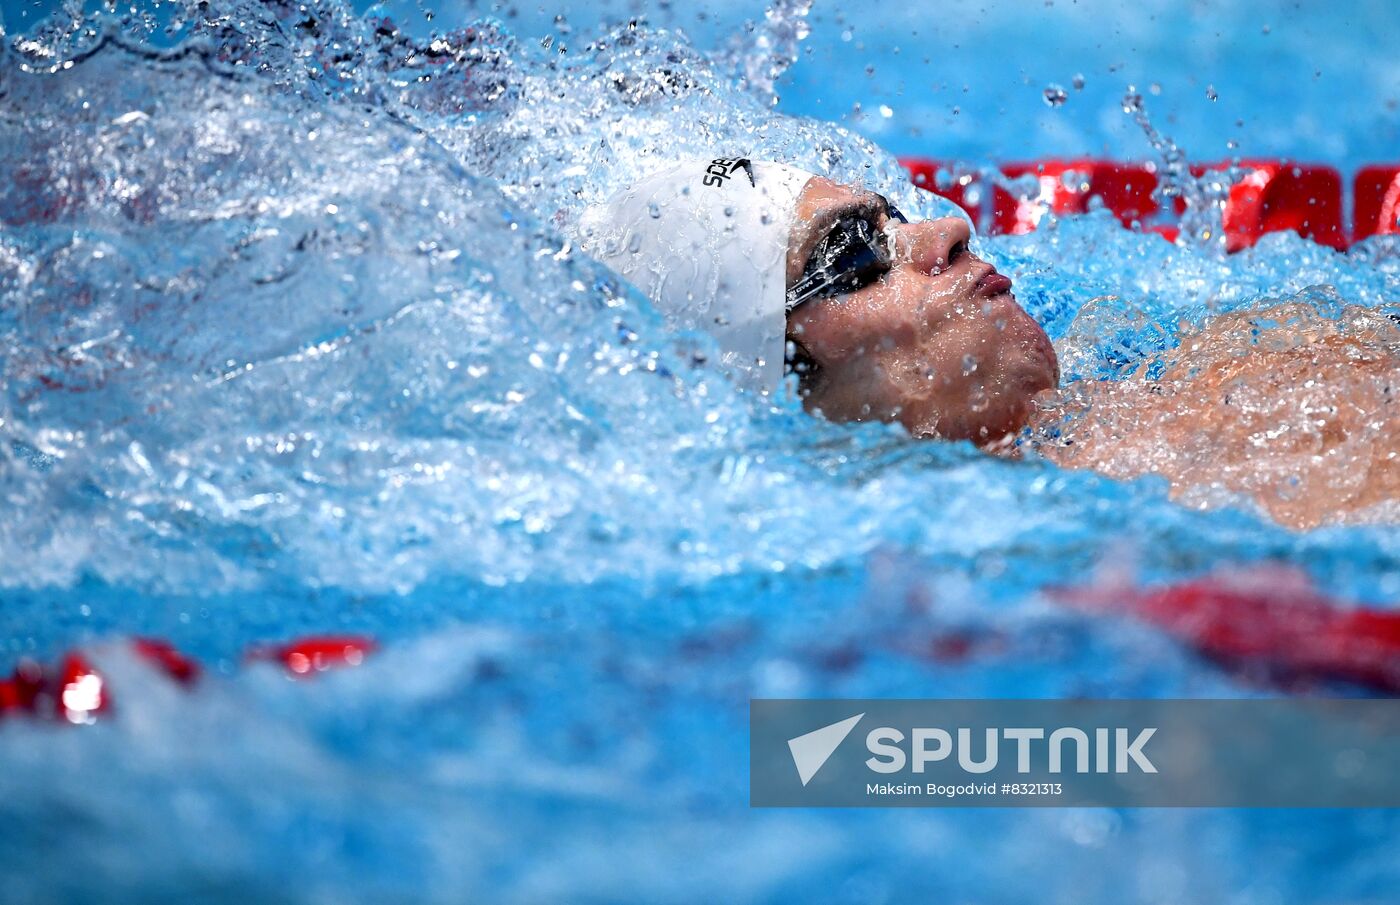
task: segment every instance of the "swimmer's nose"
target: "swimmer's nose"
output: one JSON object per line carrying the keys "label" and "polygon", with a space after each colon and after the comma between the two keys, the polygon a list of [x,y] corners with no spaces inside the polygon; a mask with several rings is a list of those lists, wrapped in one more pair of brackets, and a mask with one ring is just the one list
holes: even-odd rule
{"label": "swimmer's nose", "polygon": [[902,263],[912,266],[920,271],[931,275],[940,273],[958,263],[967,253],[971,232],[969,225],[964,219],[957,217],[946,217],[940,219],[899,225],[896,232],[895,250],[896,266]]}

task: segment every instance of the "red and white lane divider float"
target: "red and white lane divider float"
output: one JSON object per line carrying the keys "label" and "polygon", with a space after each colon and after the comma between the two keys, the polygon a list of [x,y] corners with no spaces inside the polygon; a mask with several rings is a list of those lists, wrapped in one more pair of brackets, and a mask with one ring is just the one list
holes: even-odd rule
{"label": "red and white lane divider float", "polygon": [[[1115,214],[1126,227],[1135,224],[1174,240],[1178,232],[1174,221],[1184,210],[1184,203],[1178,198],[1172,216],[1164,216],[1152,194],[1158,184],[1158,168],[1152,164],[1136,164],[1090,159],[1054,159],[1002,165],[999,169],[1007,178],[1036,177],[1035,197],[1019,197],[1001,185],[944,162],[922,158],[902,158],[915,184],[950,200],[967,212],[981,233],[1018,235],[1032,232],[1048,212],[1057,216],[1084,213],[1100,205]],[[1265,232],[1290,231],[1339,250],[1370,236],[1400,233],[1400,164],[1367,166],[1358,171],[1352,181],[1350,230],[1345,219],[1346,200],[1342,175],[1333,167],[1278,160],[1241,160],[1242,179],[1229,189],[1222,218],[1227,248],[1234,252],[1253,245]],[[1195,177],[1229,168],[1229,163],[1194,165],[1190,170]]]}
{"label": "red and white lane divider float", "polygon": [[[27,716],[77,724],[93,722],[96,716],[110,711],[113,698],[106,679],[80,650],[63,654],[56,666],[46,667],[30,659],[22,660],[8,679],[0,679],[0,719],[9,716]],[[310,636],[285,643],[253,646],[245,655],[245,663],[265,662],[280,665],[291,676],[299,678],[329,670],[360,665],[378,647],[375,641],[364,636]],[[128,641],[130,651],[181,686],[191,687],[198,683],[203,671],[199,664],[164,640],[139,638]]]}
{"label": "red and white lane divider float", "polygon": [[1296,575],[1268,572],[1245,576],[1207,578],[1154,589],[1104,587],[1053,589],[1050,598],[1073,609],[1098,616],[1115,615],[1152,624],[1204,656],[1251,677],[1288,684],[1298,681],[1344,681],[1390,694],[1400,693],[1400,610],[1353,606],[1325,597]]}
{"label": "red and white lane divider float", "polygon": [[348,635],[335,636],[311,636],[283,644],[252,646],[244,658],[249,662],[269,662],[281,664],[294,677],[308,677],[327,670],[361,665],[367,656],[378,650],[377,643],[368,637]]}
{"label": "red and white lane divider float", "polygon": [[[1159,588],[1115,587],[1055,588],[1048,595],[1061,605],[1097,616],[1122,616],[1151,624],[1202,655],[1250,678],[1296,686],[1298,680],[1347,682],[1384,693],[1400,694],[1400,610],[1354,606],[1322,596],[1300,578],[1275,572],[1201,579]],[[0,718],[20,716],[77,724],[90,723],[113,708],[113,696],[106,680],[81,651],[70,651],[50,668],[31,660],[22,660],[8,679],[0,680]],[[285,643],[250,647],[244,662],[278,664],[293,678],[304,678],[323,671],[358,666],[379,647],[371,638],[350,635],[306,637]],[[203,674],[200,665],[161,639],[129,640],[130,650],[183,687],[193,687]]]}

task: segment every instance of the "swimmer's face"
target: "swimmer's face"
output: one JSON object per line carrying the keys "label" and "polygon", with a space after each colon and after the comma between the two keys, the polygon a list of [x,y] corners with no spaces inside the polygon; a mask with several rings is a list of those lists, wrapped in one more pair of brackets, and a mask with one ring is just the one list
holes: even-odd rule
{"label": "swimmer's face", "polygon": [[809,180],[801,195],[789,245],[786,271],[789,287],[801,279],[812,254],[838,221],[858,214],[892,239],[892,263],[886,274],[853,292],[814,298],[799,305],[788,315],[788,335],[798,349],[799,372],[811,366],[803,378],[806,408],[836,421],[898,421],[915,436],[993,442],[1021,429],[1031,412],[1033,394],[1057,385],[1058,367],[1053,347],[1041,327],[1025,313],[1010,292],[1010,281],[968,251],[969,227],[960,217],[906,224],[891,220],[885,201],[876,195],[818,177]]}

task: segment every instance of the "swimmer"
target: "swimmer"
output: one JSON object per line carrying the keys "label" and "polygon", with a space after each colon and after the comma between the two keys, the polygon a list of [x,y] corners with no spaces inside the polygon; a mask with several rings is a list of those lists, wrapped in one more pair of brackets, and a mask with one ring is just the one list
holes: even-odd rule
{"label": "swimmer", "polygon": [[[970,227],[960,216],[911,223],[882,196],[780,164],[733,157],[683,162],[633,184],[585,212],[578,225],[582,247],[649,296],[675,329],[702,329],[716,338],[723,370],[750,392],[778,394],[791,373],[806,411],[832,420],[898,422],[914,437],[970,441],[995,452],[1029,447],[1068,467],[1089,467],[1121,478],[1156,470],[1171,480],[1178,497],[1211,482],[1231,493],[1254,496],[1281,523],[1304,528],[1384,505],[1400,493],[1400,430],[1396,430],[1391,395],[1327,406],[1326,386],[1339,396],[1356,395],[1357,376],[1399,375],[1395,324],[1365,309],[1349,309],[1347,324],[1330,327],[1335,337],[1227,357],[1220,367],[1205,367],[1191,356],[1252,328],[1238,317],[1220,318],[1183,343],[1182,365],[1155,380],[1060,383],[1056,353],[1046,333],[1015,300],[1010,280],[969,251]],[[1273,439],[1282,425],[1258,423],[1259,408],[1230,407],[1232,386],[1289,399],[1277,380],[1283,372],[1303,381],[1308,371],[1320,387],[1295,416],[1322,420],[1322,450],[1294,430],[1294,445],[1271,470],[1260,464],[1260,435]],[[1115,396],[1132,395],[1130,423],[1084,414]],[[1338,484],[1336,468],[1346,461],[1361,469]],[[1349,452],[1326,461],[1325,450]]]}
{"label": "swimmer", "polygon": [[783,165],[734,158],[685,163],[641,181],[585,213],[581,223],[585,248],[653,299],[675,328],[702,329],[714,335],[722,352],[721,367],[749,390],[778,393],[785,373],[795,373],[804,407],[833,421],[899,421],[914,436],[996,444],[1020,430],[1031,413],[1033,395],[1056,385],[1058,372],[1054,349],[1045,333],[1011,296],[1011,281],[969,251],[970,225],[958,216],[912,224],[882,197]]}

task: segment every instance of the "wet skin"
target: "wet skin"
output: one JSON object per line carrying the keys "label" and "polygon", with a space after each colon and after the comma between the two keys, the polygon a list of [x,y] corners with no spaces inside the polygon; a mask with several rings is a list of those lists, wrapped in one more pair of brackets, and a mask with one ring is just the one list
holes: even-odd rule
{"label": "wet skin", "polygon": [[892,268],[876,281],[851,293],[812,299],[788,314],[788,337],[815,366],[803,381],[804,407],[833,421],[898,421],[914,436],[992,444],[1015,435],[1026,423],[1033,409],[1032,396],[1058,383],[1058,364],[1048,336],[1013,298],[1010,281],[968,251],[969,225],[959,217],[904,224],[890,218],[884,200],[874,194],[815,176],[803,190],[789,244],[786,273],[789,286],[801,276],[810,255],[839,219],[859,213],[890,237]]}
{"label": "wet skin", "polygon": [[[1275,522],[1300,530],[1343,521],[1400,521],[1400,403],[1394,388],[1400,385],[1400,327],[1382,312],[1354,305],[1326,315],[1307,304],[1294,302],[1218,315],[1203,324],[1179,326],[1179,344],[1158,359],[1147,358],[1133,376],[1117,380],[1075,382],[1039,398],[1026,443],[1047,459],[1069,468],[1087,468],[1121,479],[1152,472],[1170,480],[1173,498],[1194,506],[1234,505],[1243,497],[1252,497]],[[1150,366],[1155,359],[1166,366],[1158,374]]]}

